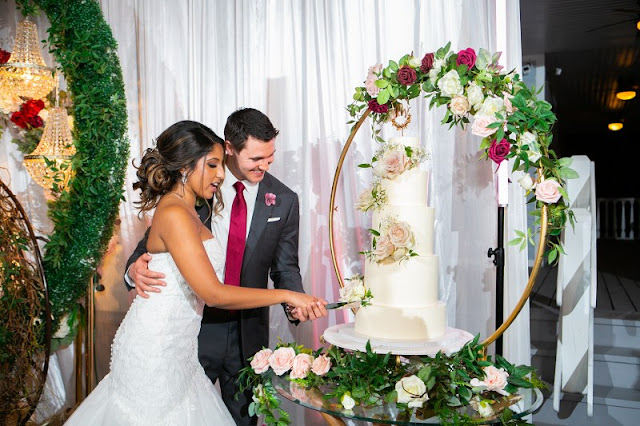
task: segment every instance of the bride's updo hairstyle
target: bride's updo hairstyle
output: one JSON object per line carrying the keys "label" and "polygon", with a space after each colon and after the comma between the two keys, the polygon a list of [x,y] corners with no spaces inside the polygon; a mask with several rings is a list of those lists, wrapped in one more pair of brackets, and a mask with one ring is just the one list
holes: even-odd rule
{"label": "bride's updo hairstyle", "polygon": [[[181,171],[185,170],[188,175],[192,173],[199,160],[211,152],[215,144],[219,144],[224,148],[224,141],[205,125],[192,121],[179,121],[163,131],[156,141],[156,148],[147,148],[136,173],[138,181],[133,184],[133,188],[141,190],[139,205],[142,214],[154,208],[157,204],[161,196],[169,192],[182,178]],[[214,210],[217,214],[222,208],[222,200],[219,190],[216,194],[216,200]]]}

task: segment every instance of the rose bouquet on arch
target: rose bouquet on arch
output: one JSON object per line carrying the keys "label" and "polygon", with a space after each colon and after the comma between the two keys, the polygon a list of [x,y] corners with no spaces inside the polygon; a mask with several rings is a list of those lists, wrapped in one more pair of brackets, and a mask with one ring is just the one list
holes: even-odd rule
{"label": "rose bouquet on arch", "polygon": [[[398,61],[390,60],[387,66],[378,64],[370,68],[363,86],[356,87],[352,104],[347,107],[354,126],[368,110],[373,120],[374,138],[382,143],[377,127],[392,119],[394,111],[407,102],[422,95],[428,100],[430,108],[439,108],[443,113],[442,124],[466,128],[469,124],[471,133],[482,138],[479,147],[483,158],[490,159],[503,168],[506,160],[512,160],[512,171],[523,174],[517,181],[525,189],[528,202],[536,202],[536,226],[540,224],[540,213],[543,206],[548,208],[548,227],[550,236],[559,235],[566,225],[574,223],[574,215],[570,208],[565,186],[566,179],[577,178],[577,174],[571,167],[571,159],[557,157],[551,146],[553,138],[552,129],[556,117],[547,101],[537,99],[538,91],[525,85],[515,70],[507,71],[499,64],[500,52],[493,54],[482,48],[477,51],[470,47],[454,52],[449,44],[420,58],[408,53]],[[546,255],[549,262],[554,262],[563,250],[557,239],[549,239]],[[519,233],[509,244],[525,247],[528,242],[533,243],[531,228]],[[374,186],[370,195],[362,196],[361,205],[370,208],[374,207],[381,192]]]}
{"label": "rose bouquet on arch", "polygon": [[289,416],[280,406],[280,401],[273,381],[277,380],[281,386],[285,379],[292,384],[284,389],[296,394],[299,400],[313,399],[315,404],[334,410],[340,406],[349,413],[357,414],[365,407],[394,405],[401,411],[407,411],[410,417],[412,409],[418,418],[428,418],[435,414],[446,424],[481,424],[483,420],[501,418],[508,425],[520,424],[508,407],[519,399],[518,390],[526,388],[541,388],[545,385],[538,380],[533,367],[511,364],[501,356],[484,358],[484,347],[478,343],[478,335],[454,355],[439,353],[434,357],[413,356],[408,358],[373,353],[368,342],[364,352],[346,350],[336,347],[314,351],[292,343],[279,343],[275,350],[263,349],[250,358],[250,364],[241,371],[239,380],[242,389],[253,388],[253,400],[249,409],[251,415],[264,415],[266,425],[286,425],[291,423]]}

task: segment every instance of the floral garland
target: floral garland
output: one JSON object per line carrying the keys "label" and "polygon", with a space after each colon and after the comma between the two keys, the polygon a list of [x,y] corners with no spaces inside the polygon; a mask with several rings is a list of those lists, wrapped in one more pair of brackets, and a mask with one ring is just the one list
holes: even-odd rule
{"label": "floral garland", "polygon": [[[535,90],[526,86],[514,71],[505,73],[498,63],[500,53],[492,54],[481,48],[477,54],[471,47],[455,53],[450,51],[450,44],[419,59],[412,55],[405,55],[397,62],[391,60],[386,68],[379,64],[370,68],[364,86],[357,87],[353,96],[354,102],[346,108],[354,119],[350,123],[357,122],[365,112],[371,111],[374,125],[379,126],[396,117],[396,110],[402,109],[402,104],[423,94],[430,101],[429,108],[446,106],[442,123],[464,127],[471,122],[471,133],[482,137],[480,148],[483,152],[483,158],[489,158],[500,166],[505,159],[513,159],[513,171],[519,170],[525,173],[518,183],[525,189],[530,202],[536,202],[536,209],[533,213],[537,218],[535,225],[539,229],[542,206],[547,205],[549,213],[548,222],[549,235],[558,236],[568,223],[574,224],[574,218],[564,186],[567,179],[576,178],[578,174],[570,168],[571,158],[558,158],[550,147],[552,140],[551,130],[556,118],[548,102],[537,99]],[[564,248],[554,239],[548,239],[546,255],[549,263],[554,263]],[[533,244],[533,232],[528,228],[526,233],[517,230],[517,236],[509,244],[525,247],[528,241]],[[381,141],[378,128],[374,133],[375,140]],[[529,172],[535,169],[534,176]]]}
{"label": "floral garland", "polygon": [[[414,356],[397,361],[394,356],[373,354],[368,343],[365,352],[347,351],[337,347],[313,351],[300,345],[279,343],[275,350],[263,349],[250,358],[250,365],[241,370],[239,379],[242,389],[253,388],[253,401],[249,407],[250,415],[264,415],[266,425],[286,425],[291,423],[288,414],[282,409],[273,382],[275,375],[290,380],[294,393],[314,388],[320,390],[317,402],[328,407],[337,405],[333,401],[338,401],[347,414],[352,413],[356,405],[367,406],[390,404],[409,412],[416,407],[428,417],[434,412],[446,424],[481,424],[488,419],[501,418],[504,424],[521,424],[518,420],[511,418],[512,413],[507,407],[520,398],[516,394],[519,389],[543,388],[544,384],[538,380],[532,367],[511,364],[500,356],[484,358],[484,347],[478,343],[479,335],[450,357],[439,352],[434,358]],[[459,409],[468,405],[477,413],[470,416]]]}
{"label": "floral garland", "polygon": [[96,0],[16,0],[25,16],[35,14],[38,7],[46,14],[51,24],[49,31],[49,45],[66,78],[73,101],[73,113],[75,120],[73,136],[77,152],[73,160],[74,176],[70,182],[69,189],[61,194],[59,199],[49,204],[49,216],[54,224],[54,230],[45,246],[44,265],[49,291],[55,331],[66,312],[77,312],[77,300],[86,293],[89,282],[111,238],[122,198],[128,151],[126,103],[124,83],[117,53],[116,42]]}

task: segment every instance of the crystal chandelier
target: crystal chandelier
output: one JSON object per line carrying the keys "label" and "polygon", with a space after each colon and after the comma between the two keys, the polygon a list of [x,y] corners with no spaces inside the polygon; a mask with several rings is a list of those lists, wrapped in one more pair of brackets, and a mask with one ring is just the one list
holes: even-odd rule
{"label": "crystal chandelier", "polygon": [[59,191],[65,190],[72,173],[70,161],[75,153],[75,149],[68,123],[68,116],[65,108],[57,106],[50,109],[48,118],[46,122],[42,138],[34,151],[24,157],[24,164],[34,181],[46,189],[51,189],[56,183]]}
{"label": "crystal chandelier", "polygon": [[38,40],[36,24],[27,19],[18,23],[16,36],[12,52],[8,62],[0,65],[0,88],[18,96],[35,99],[40,99],[47,95],[56,86],[52,68],[47,67],[42,57]]}

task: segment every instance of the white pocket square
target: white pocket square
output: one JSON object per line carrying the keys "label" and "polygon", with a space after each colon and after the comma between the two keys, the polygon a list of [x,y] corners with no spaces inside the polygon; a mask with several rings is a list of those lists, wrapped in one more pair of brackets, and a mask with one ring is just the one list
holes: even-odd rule
{"label": "white pocket square", "polygon": [[271,222],[275,222],[280,220],[282,218],[278,217],[272,217],[268,218],[267,223]]}

